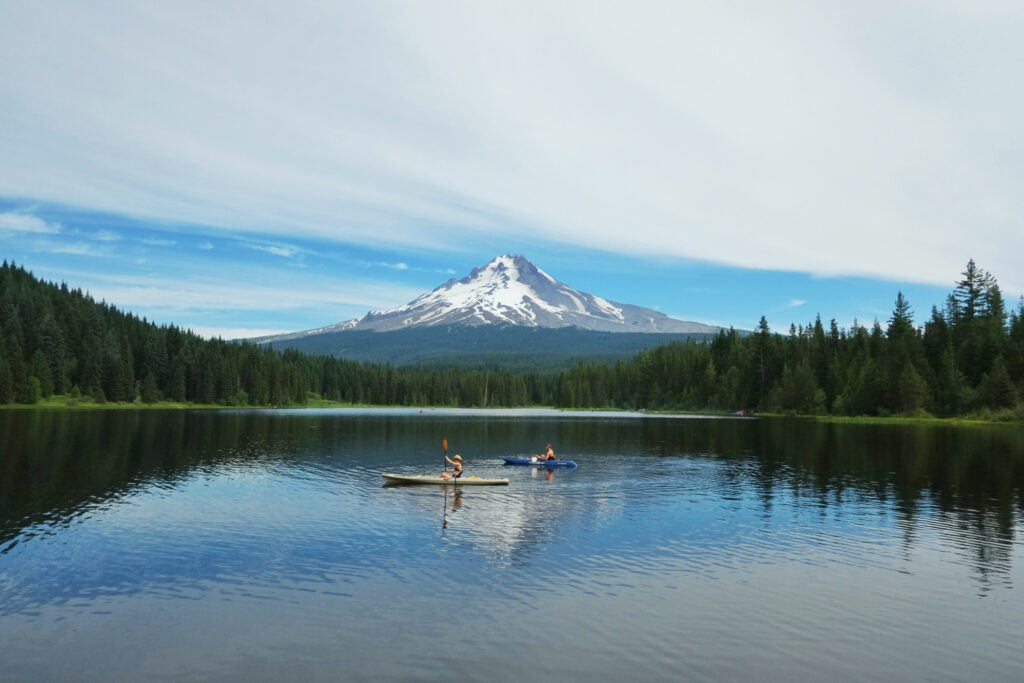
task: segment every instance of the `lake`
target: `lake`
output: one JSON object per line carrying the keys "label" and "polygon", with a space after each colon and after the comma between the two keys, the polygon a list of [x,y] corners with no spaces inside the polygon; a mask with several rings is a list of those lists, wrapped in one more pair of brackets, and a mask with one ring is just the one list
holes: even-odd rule
{"label": "lake", "polygon": [[[1024,543],[1024,427],[998,426],[828,424],[794,419],[741,419],[531,410],[0,411],[0,680],[95,681],[409,680],[710,681],[1024,681]],[[442,440],[464,457],[467,475],[508,477],[508,487],[383,486],[382,472],[439,473],[443,463]],[[539,453],[547,442],[580,467],[559,471],[504,465],[501,456]]]}

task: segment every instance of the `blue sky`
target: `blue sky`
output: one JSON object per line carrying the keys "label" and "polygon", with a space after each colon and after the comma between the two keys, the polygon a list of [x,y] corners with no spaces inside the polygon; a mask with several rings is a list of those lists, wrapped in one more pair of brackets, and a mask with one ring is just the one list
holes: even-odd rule
{"label": "blue sky", "polygon": [[519,253],[572,287],[622,302],[652,307],[679,318],[750,329],[763,313],[775,329],[835,317],[841,326],[888,319],[897,291],[905,292],[922,323],[932,305],[941,305],[969,257],[994,274],[1012,302],[1024,291],[1019,255],[1024,249],[1024,90],[1015,86],[1023,60],[1024,6],[1019,3],[765,3],[381,2],[369,3],[267,2],[87,3],[13,0],[0,8],[0,256],[152,319],[232,337],[317,327],[398,305],[503,253]]}

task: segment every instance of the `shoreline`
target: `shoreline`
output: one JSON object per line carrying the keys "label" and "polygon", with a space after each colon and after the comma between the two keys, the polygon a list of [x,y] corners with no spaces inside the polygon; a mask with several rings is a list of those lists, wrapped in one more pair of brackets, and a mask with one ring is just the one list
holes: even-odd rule
{"label": "shoreline", "polygon": [[33,404],[0,404],[0,411],[75,411],[176,410],[246,410],[259,411],[266,410],[341,409],[392,409],[396,408],[428,410],[442,408],[470,408],[479,410],[538,409],[563,410],[569,412],[625,412],[655,415],[682,415],[702,417],[735,417],[739,419],[778,419],[808,420],[828,423],[894,425],[1024,425],[1024,418],[964,416],[946,417],[922,416],[851,416],[790,414],[763,412],[753,415],[735,416],[732,411],[702,410],[632,410],[616,408],[584,408],[559,409],[552,406],[502,406],[480,407],[416,405],[399,406],[335,402],[320,399],[304,404],[255,406],[241,405],[200,404],[164,401],[154,403],[130,402],[100,402],[72,399],[65,396],[55,396]]}

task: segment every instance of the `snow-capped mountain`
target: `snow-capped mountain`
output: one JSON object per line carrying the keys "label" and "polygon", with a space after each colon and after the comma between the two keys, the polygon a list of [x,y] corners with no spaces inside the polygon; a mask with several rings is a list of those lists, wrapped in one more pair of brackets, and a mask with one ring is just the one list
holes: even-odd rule
{"label": "snow-capped mountain", "polygon": [[258,340],[262,342],[283,341],[307,336],[352,330],[391,331],[416,327],[504,325],[551,328],[577,327],[582,329],[605,332],[639,332],[693,334],[715,334],[718,328],[698,323],[679,320],[647,308],[613,302],[572,288],[556,280],[521,255],[502,255],[459,280],[453,279],[403,306],[385,311],[372,311],[363,317],[322,328]]}

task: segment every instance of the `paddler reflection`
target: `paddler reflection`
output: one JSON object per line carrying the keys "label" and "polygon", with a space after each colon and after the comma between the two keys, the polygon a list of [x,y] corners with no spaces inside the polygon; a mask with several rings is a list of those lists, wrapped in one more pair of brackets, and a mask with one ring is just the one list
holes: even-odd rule
{"label": "paddler reflection", "polygon": [[546,479],[546,481],[550,482],[553,480],[554,470],[553,468],[532,468],[530,475],[532,477],[539,477],[542,471]]}
{"label": "paddler reflection", "polygon": [[463,491],[457,488],[454,492],[450,511],[449,513],[447,486],[445,492],[445,501],[442,520],[442,528],[447,530],[448,520],[448,515],[459,509],[462,504],[462,499]]}

